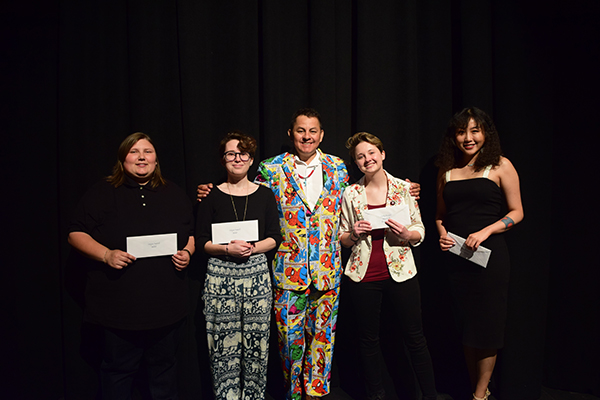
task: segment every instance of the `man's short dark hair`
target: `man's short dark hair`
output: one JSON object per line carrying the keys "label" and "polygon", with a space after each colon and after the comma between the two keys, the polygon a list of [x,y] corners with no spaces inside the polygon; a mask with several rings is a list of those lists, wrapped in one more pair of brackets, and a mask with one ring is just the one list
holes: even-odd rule
{"label": "man's short dark hair", "polygon": [[305,116],[309,118],[317,118],[319,122],[320,128],[323,131],[323,127],[320,114],[315,110],[312,108],[301,108],[296,111],[293,115],[291,121],[289,131],[293,131],[297,118],[297,117],[301,116]]}

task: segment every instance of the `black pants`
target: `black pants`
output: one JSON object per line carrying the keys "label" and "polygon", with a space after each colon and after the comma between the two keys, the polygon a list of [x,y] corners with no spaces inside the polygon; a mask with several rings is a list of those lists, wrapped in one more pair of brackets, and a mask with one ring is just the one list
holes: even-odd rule
{"label": "black pants", "polygon": [[104,328],[103,354],[100,373],[102,394],[102,400],[131,400],[133,378],[143,363],[148,373],[149,389],[152,400],[178,400],[176,380],[176,351],[183,331],[184,319],[175,324],[158,329],[137,331],[132,331]]}
{"label": "black pants", "polygon": [[357,327],[360,343],[360,354],[369,397],[374,398],[379,394],[383,395],[384,391],[380,368],[380,359],[381,353],[379,332],[382,301],[384,300],[391,305],[403,338],[410,355],[412,365],[425,400],[435,399],[437,395],[433,370],[431,359],[422,327],[420,288],[417,278],[413,278],[401,283],[396,282],[390,278],[384,281],[355,283],[351,281],[344,287],[345,293],[352,295],[357,321]]}

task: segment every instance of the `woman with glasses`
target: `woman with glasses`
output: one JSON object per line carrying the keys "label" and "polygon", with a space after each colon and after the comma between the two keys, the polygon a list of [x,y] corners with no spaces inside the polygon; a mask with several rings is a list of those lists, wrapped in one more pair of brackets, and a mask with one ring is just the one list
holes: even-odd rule
{"label": "woman with glasses", "polygon": [[[267,188],[250,182],[246,175],[253,162],[256,145],[255,139],[239,132],[227,133],[220,145],[222,163],[227,172],[227,180],[198,206],[196,237],[198,248],[210,255],[208,265],[203,298],[205,303],[204,311],[206,319],[209,351],[215,396],[219,399],[263,399],[265,395],[272,297],[269,262],[266,253],[277,248],[282,240],[276,203],[273,193]],[[258,220],[258,240],[254,242],[242,240],[232,240],[226,243],[212,243],[212,224],[220,223]]]}

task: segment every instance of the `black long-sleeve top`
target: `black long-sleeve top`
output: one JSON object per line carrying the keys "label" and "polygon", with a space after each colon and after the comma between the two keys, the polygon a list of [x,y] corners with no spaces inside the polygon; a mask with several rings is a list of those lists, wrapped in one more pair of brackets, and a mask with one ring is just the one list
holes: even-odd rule
{"label": "black long-sleeve top", "polygon": [[[272,191],[260,184],[258,189],[248,196],[248,203],[246,207],[246,196],[231,196],[216,188],[201,202],[197,210],[196,223],[196,248],[203,251],[206,243],[212,239],[211,223],[236,222],[236,216],[232,202],[233,198],[239,221],[243,221],[244,211],[246,209],[246,220],[258,220],[259,230],[259,241],[269,237],[274,239],[276,243],[275,251],[277,250],[282,240],[276,201]],[[216,256],[225,260],[225,256]]]}

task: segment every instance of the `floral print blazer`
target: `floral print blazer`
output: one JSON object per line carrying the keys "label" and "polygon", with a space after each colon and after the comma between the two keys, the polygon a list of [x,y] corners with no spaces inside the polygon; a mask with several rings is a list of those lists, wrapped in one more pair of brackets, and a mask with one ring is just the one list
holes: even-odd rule
{"label": "floral print blazer", "polygon": [[294,157],[292,153],[284,153],[260,163],[255,182],[269,187],[275,195],[278,206],[280,225],[283,240],[277,251],[274,261],[274,283],[278,288],[292,290],[305,290],[312,284],[319,290],[326,290],[339,287],[343,270],[341,264],[340,247],[338,234],[343,190],[347,185],[349,179],[345,164],[340,158],[325,154],[318,150],[317,156],[321,159],[323,175],[323,189],[315,207],[311,209],[296,172]]}
{"label": "floral print blazer", "polygon": [[[383,249],[391,277],[399,283],[415,276],[417,272],[409,242],[401,239],[394,235],[390,230],[386,228],[383,245]],[[425,237],[425,230],[422,222],[418,205],[415,199],[409,193],[410,184],[385,172],[388,180],[388,191],[386,203],[386,207],[404,204],[409,205],[411,224],[407,229],[418,231],[421,235],[421,239],[415,246],[419,245]],[[364,219],[363,212],[368,210],[368,206],[363,177],[356,183],[348,187],[344,192],[341,219],[341,232],[351,232],[355,222]],[[372,241],[371,235],[361,235],[361,239],[352,247],[352,251],[344,273],[356,282],[360,282],[366,274],[371,253]]]}

